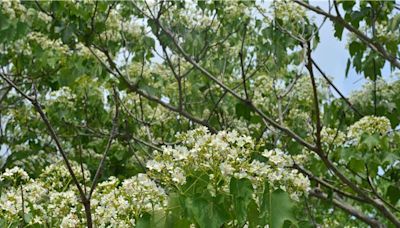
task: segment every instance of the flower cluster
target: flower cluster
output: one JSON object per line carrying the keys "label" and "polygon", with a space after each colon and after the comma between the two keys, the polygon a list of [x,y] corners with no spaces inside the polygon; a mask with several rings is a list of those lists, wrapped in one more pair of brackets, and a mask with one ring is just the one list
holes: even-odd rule
{"label": "flower cluster", "polygon": [[306,12],[304,8],[297,4],[291,1],[283,0],[279,0],[277,1],[273,1],[272,5],[273,5],[275,15],[285,21],[290,21],[294,22],[303,21],[306,16]]}
{"label": "flower cluster", "polygon": [[23,5],[21,1],[11,0],[0,1],[0,8],[4,14],[8,16],[11,19],[15,19],[17,16],[19,20],[26,22],[29,22],[33,20],[39,19],[42,22],[49,23],[52,19],[50,16],[40,11],[38,11],[33,8],[28,8],[28,9]]}
{"label": "flower cluster", "polygon": [[[26,222],[30,225],[37,225],[52,224],[52,226],[67,227],[79,227],[84,225],[86,219],[83,206],[80,201],[79,195],[74,185],[68,185],[70,179],[67,170],[61,162],[48,168],[35,180],[29,178],[25,171],[17,167],[5,171],[1,176],[3,181],[12,177],[20,177],[28,181],[26,183],[18,186],[10,186],[3,190],[0,199],[0,217],[4,219],[9,223],[20,221],[22,212],[27,219]],[[130,178],[124,180],[121,184],[117,178],[111,177],[106,181],[99,183],[91,199],[91,204],[93,219],[96,227],[130,227],[135,226],[137,220],[146,213],[151,213],[158,210],[162,210],[166,204],[166,195],[163,189],[159,187],[145,174],[139,174]],[[89,171],[84,171],[88,177],[91,177]],[[60,188],[60,182],[64,182],[63,188]],[[62,178],[69,178],[63,181]],[[77,169],[75,173],[79,172]]]}
{"label": "flower cluster", "polygon": [[253,140],[249,137],[240,135],[235,131],[230,132],[222,131],[215,135],[210,134],[206,128],[202,127],[177,136],[183,143],[174,147],[164,147],[163,152],[156,152],[154,159],[147,162],[147,166],[150,176],[159,180],[168,187],[178,189],[186,183],[187,179],[203,174],[207,174],[210,180],[208,188],[211,195],[214,195],[218,192],[224,192],[228,193],[230,179],[234,177],[238,179],[246,178],[252,181],[253,187],[257,189],[262,186],[265,181],[269,181],[275,188],[280,188],[288,191],[295,200],[303,193],[308,191],[309,187],[309,181],[301,174],[289,167],[293,164],[290,156],[279,150],[268,151],[262,154],[267,161],[263,162],[252,158],[256,150]]}
{"label": "flower cluster", "polygon": [[385,41],[393,41],[398,42],[400,36],[400,32],[398,29],[394,30],[389,29],[388,23],[385,21],[381,21],[383,22],[377,23],[375,24],[376,34],[376,36]]}
{"label": "flower cluster", "polygon": [[14,19],[17,15],[18,17],[23,16],[21,17],[25,18],[26,11],[27,11],[25,6],[20,3],[20,1],[1,1],[0,4],[1,8],[0,6],[1,11],[11,19]]}
{"label": "flower cluster", "polygon": [[256,131],[257,132],[261,130],[263,127],[261,123],[250,123],[244,119],[243,118],[237,119],[239,118],[232,118],[231,122],[233,127],[231,128],[233,129],[237,131],[238,131],[239,134],[250,135],[254,135]]}
{"label": "flower cluster", "polygon": [[[190,27],[198,29],[210,29],[214,31],[217,30],[217,24],[213,18],[212,12],[205,10],[200,10],[196,2],[192,1],[186,1],[184,9],[177,7],[173,7],[173,11],[168,12],[168,16],[172,21],[173,25],[183,24]],[[172,20],[175,18],[177,20]]]}
{"label": "flower cluster", "polygon": [[371,80],[367,82],[363,85],[362,90],[352,92],[350,97],[350,102],[355,105],[363,107],[367,106],[374,107],[374,90],[379,91],[379,106],[382,107],[382,106],[390,112],[395,112],[396,108],[396,102],[395,104],[396,99],[394,99],[397,95],[400,88],[400,82],[397,77],[395,73],[390,76],[397,80],[392,83],[387,83],[383,78],[378,78],[375,82]]}
{"label": "flower cluster", "polygon": [[225,4],[226,4],[225,9],[226,13],[228,13],[225,15],[231,18],[246,17],[248,17],[251,13],[251,9],[245,4],[239,1],[226,1]]}
{"label": "flower cluster", "polygon": [[[272,150],[267,150],[262,153],[263,156],[269,160],[266,162],[268,169],[260,167],[262,165],[258,162],[252,161],[252,166],[256,167],[260,170],[264,169],[265,171],[261,172],[263,177],[266,177],[269,182],[274,186],[278,186],[283,190],[287,191],[290,195],[293,200],[299,200],[299,196],[303,193],[309,192],[310,188],[310,184],[309,179],[295,169],[290,169],[293,165],[294,162],[298,164],[304,163],[306,156],[304,155],[290,156],[279,149]],[[257,169],[253,172],[257,173]]]}
{"label": "flower cluster", "polygon": [[96,223],[99,227],[104,227],[108,226],[115,227],[129,227],[135,224],[135,221],[137,221],[143,213],[162,210],[166,205],[166,195],[163,189],[157,186],[155,182],[150,179],[146,174],[138,174],[138,175],[123,181],[121,186],[117,187],[119,182],[115,177],[111,177],[108,181],[101,183],[95,193],[92,204],[94,208],[96,208],[93,216]]}
{"label": "flower cluster", "polygon": [[[53,164],[46,167],[42,173],[40,174],[39,178],[43,184],[50,189],[61,191],[72,181],[71,176],[66,167],[64,166],[63,162],[60,162]],[[89,179],[91,178],[90,173],[86,168],[84,164],[83,166],[83,170],[79,164],[75,162],[71,162],[72,168],[76,175],[78,179],[78,180]]]}
{"label": "flower cluster", "polygon": [[254,87],[254,93],[253,102],[258,105],[268,104],[270,97],[267,95],[271,94],[271,91],[274,91],[274,87],[273,80],[267,75],[258,75],[255,80]]}
{"label": "flower cluster", "polygon": [[48,101],[50,104],[54,102],[59,102],[68,103],[69,105],[73,105],[73,100],[76,99],[76,94],[74,94],[72,90],[68,87],[61,87],[59,90],[51,91],[48,95],[49,98],[45,101]]}
{"label": "flower cluster", "polygon": [[342,132],[340,130],[327,127],[323,127],[321,131],[321,142],[327,146],[336,145],[341,145],[345,142],[346,138],[346,135]]}
{"label": "flower cluster", "polygon": [[365,116],[355,123],[349,127],[348,132],[348,138],[353,141],[358,142],[364,134],[371,135],[375,134],[384,135],[388,133],[391,129],[391,125],[389,120],[385,117],[369,116]]}
{"label": "flower cluster", "polygon": [[[16,221],[20,219],[20,217],[22,210],[22,206],[24,206],[23,212],[26,214],[33,215],[32,218],[31,224],[42,224],[46,216],[46,207],[44,203],[48,198],[48,192],[43,186],[40,182],[30,181],[23,185],[18,186],[13,186],[6,188],[6,190],[2,192],[0,199],[0,218],[4,218],[8,222]],[[23,192],[23,198],[21,193],[21,192]]]}
{"label": "flower cluster", "polygon": [[32,32],[28,34],[27,37],[28,40],[37,44],[44,50],[52,50],[61,54],[70,54],[68,46],[64,45],[61,39],[53,40],[50,39],[45,35],[41,33],[36,32]]}
{"label": "flower cluster", "polygon": [[6,168],[4,174],[3,172],[0,176],[0,182],[6,182],[14,184],[18,184],[17,182],[21,181],[22,182],[26,182],[30,180],[29,175],[22,169],[18,167],[14,167],[11,169]]}

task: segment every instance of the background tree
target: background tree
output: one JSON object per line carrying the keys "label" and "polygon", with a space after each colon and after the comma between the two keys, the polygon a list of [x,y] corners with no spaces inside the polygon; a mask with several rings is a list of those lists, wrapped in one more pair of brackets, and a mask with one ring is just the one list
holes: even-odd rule
{"label": "background tree", "polygon": [[[0,11],[0,62],[2,83],[0,87],[0,144],[5,148],[2,157],[0,225],[10,227],[22,225],[75,227],[79,226],[154,227],[217,227],[347,226],[400,227],[399,210],[399,134],[397,130],[400,120],[397,113],[400,106],[398,81],[387,83],[382,77],[382,68],[389,63],[393,72],[399,69],[399,5],[394,1],[331,1],[326,11],[308,2],[294,0],[265,2],[243,1],[149,1],[111,2],[76,1],[51,2],[33,1],[2,1]],[[328,19],[334,24],[334,36],[341,40],[346,30],[350,56],[344,74],[352,67],[369,81],[362,90],[346,98],[312,56],[319,42],[319,30]],[[321,24],[316,23],[312,14],[324,16]]]}

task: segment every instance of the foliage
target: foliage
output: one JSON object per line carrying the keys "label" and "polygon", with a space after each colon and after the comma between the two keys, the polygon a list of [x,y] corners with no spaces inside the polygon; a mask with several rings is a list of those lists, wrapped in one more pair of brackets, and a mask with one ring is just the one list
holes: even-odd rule
{"label": "foliage", "polygon": [[[400,193],[399,133],[400,85],[397,80],[387,81],[383,69],[387,63],[395,74],[400,67],[399,56],[400,28],[399,5],[394,1],[332,1],[328,11],[306,1],[156,1],[0,1],[0,7],[0,157],[0,227],[82,227],[295,227],[365,227],[400,227]],[[364,87],[347,98],[338,90],[313,57],[313,51],[318,47],[320,27],[332,22],[334,36],[346,42],[350,57],[341,77],[346,77],[351,67],[368,80]]]}

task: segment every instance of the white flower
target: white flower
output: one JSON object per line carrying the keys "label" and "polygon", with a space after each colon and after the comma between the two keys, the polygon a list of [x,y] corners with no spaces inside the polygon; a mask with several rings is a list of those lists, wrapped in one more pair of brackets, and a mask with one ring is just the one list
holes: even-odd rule
{"label": "white flower", "polygon": [[79,223],[80,224],[77,216],[73,214],[68,214],[67,216],[63,218],[61,223],[60,226],[60,227],[65,228],[73,228],[78,227]]}
{"label": "white flower", "polygon": [[355,123],[349,127],[348,132],[348,137],[352,140],[356,142],[358,142],[363,134],[373,135],[374,134],[378,134],[383,135],[389,133],[387,132],[391,130],[391,125],[389,119],[385,117],[367,116],[365,116]]}
{"label": "white flower", "polygon": [[219,167],[221,171],[222,175],[227,175],[225,176],[232,175],[235,170],[231,165],[224,162],[225,163],[221,163]]}
{"label": "white flower", "polygon": [[38,12],[38,15],[37,15],[39,19],[46,23],[50,23],[52,20],[52,18],[46,14],[42,12]]}
{"label": "white flower", "polygon": [[154,170],[158,172],[161,172],[162,170],[165,166],[165,164],[158,162],[155,160],[150,160],[146,163],[146,167],[150,170]]}
{"label": "white flower", "polygon": [[173,152],[173,156],[176,160],[180,161],[178,160],[183,160],[187,159],[187,158],[189,155],[189,149],[188,151],[187,147],[181,146],[176,146],[174,151]]}
{"label": "white flower", "polygon": [[184,174],[180,168],[175,168],[172,173],[172,180],[177,183],[181,185],[186,183],[186,176],[185,178]]}
{"label": "white flower", "polygon": [[5,172],[0,175],[0,181],[6,180],[10,181],[14,181],[18,179],[18,178],[22,180],[23,181],[27,181],[30,179],[28,174],[22,169],[16,166],[11,169],[6,168]]}
{"label": "white flower", "polygon": [[263,162],[253,159],[253,155],[255,148],[253,140],[249,136],[241,135],[235,131],[229,132],[221,131],[216,134],[211,134],[203,127],[185,133],[177,134],[177,138],[183,143],[175,146],[163,147],[163,151],[155,153],[153,160],[148,161],[147,166],[149,170],[148,174],[153,178],[159,180],[167,187],[176,190],[176,184],[181,185],[186,183],[186,178],[193,175],[204,174],[208,175],[209,181],[207,188],[211,195],[215,195],[219,192],[229,193],[229,184],[232,176],[239,179],[248,178],[252,183],[254,188],[263,187],[266,180],[270,182],[275,187],[285,188],[290,193],[294,191],[302,191],[298,194],[302,194],[305,184],[302,182],[291,183],[300,174],[291,172],[292,159],[296,159],[301,162],[301,159],[297,159],[298,156],[291,156],[287,153],[279,149],[269,150],[264,151],[262,155],[267,158],[267,162]]}
{"label": "white flower", "polygon": [[234,174],[234,177],[238,179],[247,178],[249,176],[247,172],[243,170],[240,171]]}

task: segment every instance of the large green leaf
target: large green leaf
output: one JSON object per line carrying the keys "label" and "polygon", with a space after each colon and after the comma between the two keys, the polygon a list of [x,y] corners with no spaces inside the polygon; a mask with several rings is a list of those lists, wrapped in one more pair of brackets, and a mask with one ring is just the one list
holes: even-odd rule
{"label": "large green leaf", "polygon": [[165,215],[163,212],[159,211],[154,211],[156,212],[150,213],[152,214],[146,213],[137,220],[136,225],[137,228],[160,228],[165,227]]}
{"label": "large green leaf", "polygon": [[250,180],[246,179],[240,179],[232,178],[230,182],[230,193],[232,194],[235,214],[235,216],[237,219],[240,226],[244,225],[246,221],[247,213],[247,209],[250,202],[252,198],[253,190],[252,184]]}
{"label": "large green leaf", "polygon": [[285,221],[289,221],[293,223],[296,223],[296,219],[295,219],[293,211],[294,207],[294,203],[289,197],[288,193],[281,190],[277,190],[273,192],[272,191],[271,198],[270,219],[270,226],[271,228],[275,228],[282,227],[285,222]]}
{"label": "large green leaf", "polygon": [[180,196],[180,195],[175,193],[171,193],[168,198],[168,210],[166,220],[166,227],[180,227],[184,228],[189,227],[191,223],[188,217],[185,213],[185,200],[184,196]]}
{"label": "large green leaf", "polygon": [[280,189],[272,191],[269,185],[266,184],[264,193],[264,197],[262,205],[262,209],[266,214],[265,218],[269,227],[274,228],[282,228],[286,221],[290,221],[292,224],[296,224],[297,222],[294,215],[294,203],[289,197],[288,193]]}
{"label": "large green leaf", "polygon": [[228,220],[229,216],[225,208],[221,204],[217,204],[216,199],[208,199],[200,197],[190,197],[185,200],[185,205],[188,211],[191,216],[198,224],[202,228],[218,228]]}

